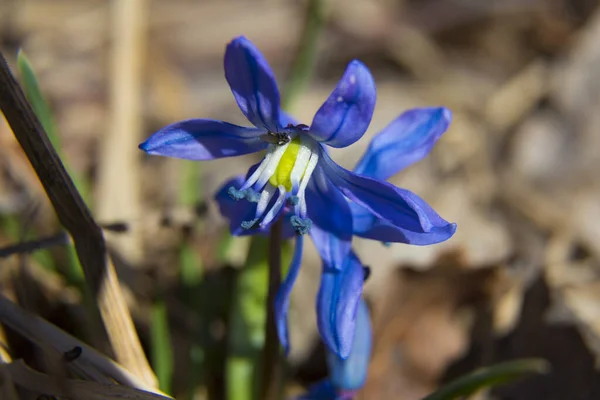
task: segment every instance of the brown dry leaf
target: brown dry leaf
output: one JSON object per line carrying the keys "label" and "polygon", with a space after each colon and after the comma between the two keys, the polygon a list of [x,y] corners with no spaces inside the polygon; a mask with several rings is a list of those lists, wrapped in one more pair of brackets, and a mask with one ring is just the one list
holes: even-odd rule
{"label": "brown dry leaf", "polygon": [[0,398],[4,400],[20,400],[15,389],[14,384],[9,372],[6,364],[0,359]]}
{"label": "brown dry leaf", "polygon": [[430,271],[399,270],[381,295],[374,300],[374,330],[375,344],[368,381],[364,393],[366,398],[392,398],[400,400],[410,400],[422,397],[433,390],[448,364],[460,356],[468,346],[468,335],[474,313],[489,306],[497,297],[507,289],[508,281],[499,268],[488,268],[472,271],[465,267],[464,260],[459,251],[442,256]]}
{"label": "brown dry leaf", "polygon": [[546,96],[549,86],[549,69],[546,63],[540,60],[536,60],[530,64],[498,89],[489,100],[485,106],[484,111],[487,121],[498,131],[503,132],[510,128],[525,117],[539,102],[542,98]]}

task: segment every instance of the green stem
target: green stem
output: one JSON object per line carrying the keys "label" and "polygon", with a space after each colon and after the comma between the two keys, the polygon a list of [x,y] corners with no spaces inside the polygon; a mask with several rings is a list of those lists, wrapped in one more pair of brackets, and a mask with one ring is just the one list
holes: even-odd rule
{"label": "green stem", "polygon": [[288,83],[283,93],[282,106],[284,109],[289,110],[298,96],[306,87],[313,73],[316,62],[318,40],[320,36],[325,19],[325,11],[324,0],[310,0],[307,9],[306,21],[303,33],[300,42],[299,48],[292,66]]}
{"label": "green stem", "polygon": [[[202,304],[202,294],[199,289],[203,279],[202,261],[193,247],[193,242],[201,222],[196,222],[180,247],[179,252],[180,279],[184,290],[184,301],[196,312],[200,315]],[[197,163],[189,161],[182,164],[183,171],[178,198],[179,204],[195,208],[202,196],[202,189],[200,183],[200,169]],[[188,377],[188,389],[187,398],[192,399],[204,373],[205,353],[202,342],[194,336],[189,356],[190,366]]]}
{"label": "green stem", "polygon": [[159,297],[152,306],[151,330],[152,356],[152,366],[157,376],[160,389],[166,393],[171,393],[171,382],[173,374],[173,358],[169,327],[167,308],[163,299]]}
{"label": "green stem", "polygon": [[270,232],[268,254],[268,263],[269,267],[268,282],[268,292],[266,308],[267,314],[265,329],[266,334],[263,350],[262,364],[261,399],[270,400],[277,400],[280,394],[281,372],[281,358],[275,318],[275,298],[281,282],[282,274],[281,264],[282,246],[282,233],[283,229],[282,220],[280,219],[272,225]]}

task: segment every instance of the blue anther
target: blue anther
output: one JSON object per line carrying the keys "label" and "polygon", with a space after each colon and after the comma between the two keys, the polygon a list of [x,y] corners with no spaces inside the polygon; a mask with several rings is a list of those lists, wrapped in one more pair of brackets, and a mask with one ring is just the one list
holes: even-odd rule
{"label": "blue anther", "polygon": [[249,202],[256,203],[260,200],[260,194],[254,190],[250,188],[248,189],[246,189],[245,197]]}
{"label": "blue anther", "polygon": [[290,218],[290,221],[292,225],[295,229],[297,233],[301,235],[305,234],[309,232],[312,226],[312,222],[313,221],[308,218],[303,219],[295,215]]}
{"label": "blue anther", "polygon": [[389,247],[393,244],[390,242],[381,242],[383,246],[388,247]]}
{"label": "blue anther", "polygon": [[293,195],[288,198],[288,202],[293,206],[294,206],[298,205],[300,200],[298,196]]}
{"label": "blue anther", "polygon": [[246,221],[244,221],[241,223],[241,227],[246,230],[249,230],[255,227],[257,222],[258,222],[258,218],[255,219]]}
{"label": "blue anther", "polygon": [[237,201],[238,201],[246,197],[247,190],[239,190],[232,186],[231,185],[228,189],[228,193],[231,198]]}

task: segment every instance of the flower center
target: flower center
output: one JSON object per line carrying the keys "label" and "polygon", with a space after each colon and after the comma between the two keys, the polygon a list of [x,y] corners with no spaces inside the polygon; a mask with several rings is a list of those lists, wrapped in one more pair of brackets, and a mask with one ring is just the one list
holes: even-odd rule
{"label": "flower center", "polygon": [[[282,186],[290,193],[292,190],[292,184],[291,177],[294,166],[296,163],[301,147],[301,141],[299,137],[296,137],[290,142],[282,156],[274,173],[269,179],[269,183],[275,187]],[[302,178],[306,169],[303,169],[300,179]]]}
{"label": "flower center", "polygon": [[263,160],[239,190],[230,186],[229,191],[230,196],[236,200],[244,199],[257,203],[254,219],[242,223],[243,229],[251,229],[257,226],[263,228],[267,226],[276,218],[287,203],[293,207],[293,212],[289,221],[299,234],[307,233],[310,229],[312,223],[306,216],[305,190],[319,159],[318,143],[307,135],[296,134],[287,142],[281,145],[271,144]]}

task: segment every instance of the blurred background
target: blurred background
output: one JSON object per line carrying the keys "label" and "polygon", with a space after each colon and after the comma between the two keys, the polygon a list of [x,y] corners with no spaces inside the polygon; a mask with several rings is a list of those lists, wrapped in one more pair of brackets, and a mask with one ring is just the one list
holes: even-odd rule
{"label": "blurred background", "polygon": [[[444,244],[420,247],[355,240],[355,248],[372,273],[365,290],[374,315],[375,343],[369,379],[360,398],[411,400],[423,397],[444,382],[483,366],[521,357],[543,357],[552,364],[552,372],[478,395],[478,399],[600,399],[600,376],[595,368],[600,348],[600,85],[600,17],[597,0],[325,0],[313,77],[289,104],[289,111],[306,124],[328,95],[351,59],[358,58],[372,70],[378,89],[377,107],[369,132],[356,145],[332,152],[334,159],[348,169],[355,165],[372,136],[407,108],[442,105],[453,110],[453,124],[428,157],[390,180],[424,197],[446,220],[458,223],[457,234]],[[284,93],[308,14],[306,0],[137,0],[133,1],[71,0],[1,0],[0,5],[0,48],[16,71],[17,49],[25,50],[52,111],[60,153],[99,223],[114,225],[105,234],[142,342],[153,360],[166,356],[164,376],[172,376],[169,392],[182,398],[223,398],[239,321],[259,309],[264,276],[247,277],[242,273],[249,240],[230,238],[212,196],[225,179],[246,172],[253,156],[200,163],[143,156],[136,145],[164,125],[186,118],[208,117],[246,125],[223,76],[224,45],[241,33],[254,42],[272,65]],[[107,348],[103,335],[88,328],[80,277],[69,249],[59,245],[27,257],[0,258],[0,291],[18,299],[21,305],[100,349]],[[0,119],[0,246],[52,236],[61,232],[43,189],[7,125]],[[316,335],[314,304],[321,270],[317,254],[309,244],[293,296],[290,314],[293,351],[288,363],[292,386],[301,387],[326,375],[323,352]],[[7,329],[3,335],[13,358],[33,359],[32,347]],[[166,350],[154,347],[157,337],[169,344]],[[255,340],[246,332],[242,343]]]}

